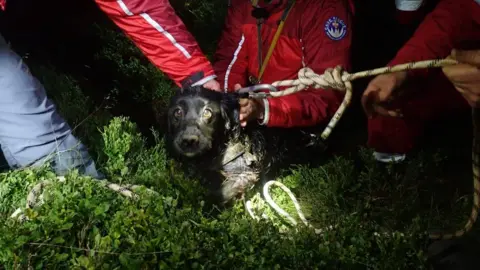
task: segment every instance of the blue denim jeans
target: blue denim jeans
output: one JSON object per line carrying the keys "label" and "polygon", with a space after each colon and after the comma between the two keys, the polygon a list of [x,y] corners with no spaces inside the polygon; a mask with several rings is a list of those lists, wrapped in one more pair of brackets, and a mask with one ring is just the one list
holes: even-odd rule
{"label": "blue denim jeans", "polygon": [[43,165],[47,161],[58,175],[64,175],[71,169],[78,169],[80,173],[96,178],[104,178],[96,169],[94,162],[90,156],[87,149],[72,133],[72,129],[59,114],[55,106],[48,97],[43,86],[35,77],[31,75],[27,66],[19,55],[12,51],[0,34],[0,145],[9,167],[13,169]]}

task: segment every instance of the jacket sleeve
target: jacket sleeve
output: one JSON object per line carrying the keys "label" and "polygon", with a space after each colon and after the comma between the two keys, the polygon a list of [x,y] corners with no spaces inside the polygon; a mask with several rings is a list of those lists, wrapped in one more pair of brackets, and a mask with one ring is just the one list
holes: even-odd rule
{"label": "jacket sleeve", "polygon": [[202,84],[216,77],[210,63],[201,50],[193,36],[189,33],[181,19],[176,15],[175,11],[168,0],[95,0],[100,9],[105,12],[108,16],[136,45],[153,64],[166,74],[179,86],[186,82],[198,84]]}
{"label": "jacket sleeve", "polygon": [[217,46],[217,50],[214,56],[214,68],[215,72],[218,76],[218,81],[223,89],[228,90],[228,89],[233,90],[236,83],[245,86],[247,82],[246,76],[248,66],[247,49],[245,45],[245,36],[242,29],[243,21],[245,17],[250,15],[246,14],[248,1],[232,0],[225,21],[224,28]]}
{"label": "jacket sleeve", "polygon": [[[312,5],[305,9],[301,21],[304,56],[305,65],[318,74],[323,74],[326,69],[340,65],[347,71],[351,69],[350,52],[352,33],[352,15],[347,0],[325,0],[318,5],[319,1],[311,1]],[[265,115],[264,124],[270,127],[301,127],[314,126],[330,119],[341,104],[344,93],[336,90],[312,89],[307,89],[294,94],[276,98],[269,98],[265,104]],[[340,33],[331,32],[334,19],[338,19]]]}
{"label": "jacket sleeve", "polygon": [[[441,0],[437,5],[434,10],[427,15],[413,35],[401,49],[397,53],[394,59],[387,65],[391,66],[404,63],[418,61],[434,59],[447,57],[456,44],[461,41],[471,39],[472,27],[474,27],[474,16],[480,17],[480,5],[473,0]],[[429,69],[421,69],[409,71],[409,77],[425,76],[429,74]]]}
{"label": "jacket sleeve", "polygon": [[397,22],[402,25],[410,25],[417,22],[423,18],[425,14],[426,6],[426,2],[430,0],[395,0],[396,11],[394,15]]}

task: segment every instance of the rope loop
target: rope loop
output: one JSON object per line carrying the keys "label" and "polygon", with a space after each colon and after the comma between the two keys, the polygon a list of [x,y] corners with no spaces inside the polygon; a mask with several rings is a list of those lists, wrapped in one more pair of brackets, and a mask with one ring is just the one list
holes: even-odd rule
{"label": "rope loop", "polygon": [[275,87],[289,87],[281,91],[268,93],[272,97],[277,97],[289,95],[304,90],[309,87],[316,89],[331,89],[344,92],[348,92],[351,87],[351,76],[348,72],[344,70],[342,66],[339,65],[334,68],[327,68],[322,75],[315,73],[310,67],[304,67],[298,71],[298,79],[292,80],[277,81],[271,84]]}
{"label": "rope loop", "polygon": [[341,78],[348,74],[341,66],[337,66],[334,68],[328,68],[325,70],[323,75],[316,74],[313,70],[307,67],[300,69],[298,73],[298,77],[299,85],[305,86],[302,88],[311,87],[317,89],[321,88],[326,89],[333,89],[343,91],[347,90],[346,89],[345,81]]}

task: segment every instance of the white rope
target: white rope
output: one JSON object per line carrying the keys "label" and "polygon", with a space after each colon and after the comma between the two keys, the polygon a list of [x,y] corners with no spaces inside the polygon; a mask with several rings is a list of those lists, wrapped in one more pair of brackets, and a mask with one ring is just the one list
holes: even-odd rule
{"label": "white rope", "polygon": [[308,87],[317,89],[321,88],[326,89],[347,90],[346,83],[358,79],[384,74],[418,69],[435,68],[459,64],[458,61],[450,59],[435,59],[431,60],[428,60],[406,63],[393,66],[377,68],[375,69],[357,72],[351,74],[346,71],[340,66],[335,67],[334,69],[330,68],[326,69],[323,74],[317,74],[311,69],[307,67],[300,69],[298,73],[298,79],[292,80],[277,81],[271,84],[276,87],[284,86],[288,86],[288,88],[282,91],[268,93],[268,96],[274,97],[278,97],[292,94],[305,89]]}
{"label": "white rope", "polygon": [[271,84],[276,87],[284,86],[288,86],[290,87],[282,91],[269,93],[272,97],[276,97],[288,95],[304,90],[308,87],[316,89],[333,89],[342,91],[346,91],[348,87],[349,79],[350,74],[346,71],[345,72],[341,66],[337,66],[334,68],[330,68],[326,69],[322,75],[317,74],[311,69],[307,67],[300,69],[298,73],[298,79],[294,80],[290,80],[278,81]]}
{"label": "white rope", "polygon": [[[298,73],[298,79],[275,82],[272,85],[276,87],[281,86],[291,86],[283,91],[269,93],[272,97],[276,97],[288,95],[307,89],[307,87],[329,89],[333,89],[346,92],[344,99],[340,106],[321,135],[322,139],[326,139],[330,134],[336,124],[351,101],[353,88],[351,83],[348,79],[350,74],[342,69],[341,65],[336,67],[327,69],[323,75],[319,75],[309,68],[302,68]],[[275,202],[270,195],[269,190],[272,185],[279,187],[286,193],[292,201],[298,215],[305,226],[314,229],[315,234],[321,234],[326,230],[313,227],[306,219],[297,200],[292,192],[285,185],[280,182],[271,180],[267,182],[263,187],[263,195],[268,205],[272,208],[279,214],[289,220],[290,223],[295,226],[299,223],[280,207]],[[252,202],[248,200],[245,205],[247,211],[252,218],[256,220],[261,220],[254,213],[252,209],[254,207]],[[328,229],[333,229],[334,226],[329,226]]]}
{"label": "white rope", "polygon": [[[325,229],[319,229],[314,227],[309,223],[305,217],[300,205],[294,195],[289,188],[282,183],[277,181],[271,180],[266,183],[263,187],[263,196],[270,207],[274,209],[278,214],[287,218],[293,226],[297,226],[298,222],[275,202],[270,195],[270,188],[274,185],[281,188],[289,197],[294,205],[297,214],[305,226],[314,229],[315,234],[319,234],[324,233]],[[254,219],[258,221],[261,219],[255,215],[253,210],[254,206],[251,200],[248,200],[245,205],[248,213]],[[337,226],[329,226],[330,227],[326,228],[330,230]],[[263,214],[263,218],[266,219],[268,218],[264,212]]]}
{"label": "white rope", "polygon": [[295,93],[310,88],[318,89],[322,88],[327,90],[331,89],[344,92],[346,93],[341,104],[333,116],[320,136],[323,140],[327,139],[351,102],[353,93],[353,87],[350,78],[351,75],[340,66],[336,66],[338,67],[326,69],[323,75],[316,74],[313,70],[307,67],[301,69],[298,73],[298,80],[287,80],[274,82],[272,85],[276,87],[283,86],[291,86],[284,90],[276,92],[272,92],[268,93],[273,97],[277,97],[294,94]]}
{"label": "white rope", "polygon": [[[36,184],[27,195],[26,209],[31,209],[35,207],[43,204],[43,192],[45,188],[54,182],[48,180],[44,180]],[[132,191],[143,187],[138,185],[131,185],[131,184],[123,186],[103,180],[96,180],[96,179],[92,181],[98,181],[104,187],[114,191],[128,198],[138,199],[138,195]],[[14,212],[9,218],[17,218],[21,223],[30,219],[23,213],[22,208],[17,208]],[[63,183],[66,181],[64,176],[57,176],[58,183]],[[158,194],[156,191],[146,188],[146,191],[156,194]]]}
{"label": "white rope", "polygon": [[[269,92],[266,96],[273,97],[279,97],[289,95],[309,88],[320,89],[333,89],[346,92],[343,101],[321,135],[322,140],[326,140],[351,102],[353,88],[351,82],[356,79],[368,77],[383,74],[420,69],[442,67],[459,64],[458,61],[450,59],[434,59],[397,65],[359,72],[351,74],[343,70],[341,66],[338,66],[333,69],[326,69],[323,75],[316,74],[313,70],[307,67],[300,69],[298,73],[298,79],[278,81],[271,84],[276,87],[289,86],[285,90],[276,92]],[[428,236],[432,239],[448,239],[461,236],[467,232],[472,228],[474,222],[477,218],[480,205],[480,197],[479,193],[480,179],[477,172],[480,171],[478,164],[473,161],[474,187],[474,197],[471,216],[464,228],[453,233],[447,234],[433,233]],[[274,202],[269,193],[269,187],[274,184],[279,187],[288,194],[293,203],[300,218],[306,226],[314,229],[317,234],[323,232],[323,230],[313,228],[306,220],[295,197],[287,187],[276,181],[268,181],[263,188],[263,194],[268,204],[279,214],[287,218],[294,226],[298,223],[285,211]],[[254,215],[252,209],[252,203],[248,201],[246,204],[247,210],[251,217],[258,220]],[[473,152],[474,160],[478,159],[478,151],[472,148]],[[480,145],[477,141],[477,135],[475,132],[474,137],[474,145]],[[478,122],[476,115],[473,113],[473,118],[474,122]]]}
{"label": "white rope", "polygon": [[[324,228],[316,228],[309,223],[305,217],[301,209],[300,205],[293,194],[288,187],[287,187],[282,183],[277,181],[271,180],[266,183],[263,187],[263,196],[265,200],[260,199],[260,204],[264,205],[266,201],[266,203],[271,207],[279,214],[287,218],[293,226],[297,226],[298,222],[292,217],[288,213],[275,203],[271,196],[269,191],[272,186],[276,186],[281,188],[284,192],[288,194],[294,205],[297,213],[304,225],[309,228],[313,229],[315,234],[320,235],[327,231],[331,231],[338,227],[338,225],[331,225]],[[376,237],[391,238],[396,236],[401,238],[408,237],[412,237],[413,234],[405,234],[401,232],[396,231],[392,232],[381,232],[375,231],[372,236]],[[251,217],[255,220],[260,221],[260,218],[254,214],[253,208],[262,208],[257,205],[254,205],[251,200],[247,200],[245,204],[247,211]],[[263,219],[267,220],[269,219],[265,212],[263,212],[262,217]],[[291,235],[287,234],[287,238],[292,239]],[[364,226],[360,224],[359,227],[363,228]]]}
{"label": "white rope", "polygon": [[351,74],[346,71],[340,66],[326,69],[323,74],[317,74],[311,69],[307,67],[300,69],[298,73],[298,79],[294,80],[289,80],[277,81],[271,84],[276,87],[288,87],[281,91],[273,92],[269,92],[267,96],[272,97],[279,97],[293,94],[300,91],[308,89],[316,89],[333,90],[345,92],[344,99],[320,136],[324,141],[328,138],[332,131],[339,121],[347,108],[351,103],[353,92],[353,88],[351,81],[358,79],[383,74],[420,69],[441,67],[458,64],[458,61],[450,59],[435,59],[433,60],[428,60],[408,63],[358,72]]}

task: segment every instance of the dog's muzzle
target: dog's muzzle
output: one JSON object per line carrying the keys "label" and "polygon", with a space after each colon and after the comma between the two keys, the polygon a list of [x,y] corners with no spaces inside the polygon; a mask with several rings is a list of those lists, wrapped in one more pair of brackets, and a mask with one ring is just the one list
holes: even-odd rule
{"label": "dog's muzzle", "polygon": [[184,150],[188,150],[197,149],[199,144],[199,136],[195,135],[183,135],[180,141],[180,147]]}
{"label": "dog's muzzle", "polygon": [[174,143],[175,147],[176,147],[178,152],[187,157],[193,157],[197,155],[201,154],[211,148],[211,142],[204,137],[200,130],[196,127],[186,127],[177,137]]}

